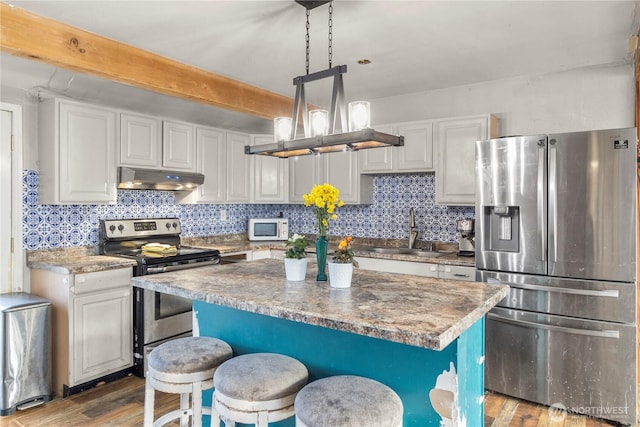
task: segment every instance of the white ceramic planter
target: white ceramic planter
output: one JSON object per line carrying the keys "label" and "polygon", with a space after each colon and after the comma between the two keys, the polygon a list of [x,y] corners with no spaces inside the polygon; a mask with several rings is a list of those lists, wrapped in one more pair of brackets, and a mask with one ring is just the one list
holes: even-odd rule
{"label": "white ceramic planter", "polygon": [[307,267],[307,258],[300,259],[288,258],[284,259],[286,278],[289,281],[301,281],[305,280],[306,273]]}
{"label": "white ceramic planter", "polygon": [[331,287],[338,288],[347,288],[351,286],[351,283],[353,271],[353,263],[338,263],[328,262],[329,272],[329,282]]}

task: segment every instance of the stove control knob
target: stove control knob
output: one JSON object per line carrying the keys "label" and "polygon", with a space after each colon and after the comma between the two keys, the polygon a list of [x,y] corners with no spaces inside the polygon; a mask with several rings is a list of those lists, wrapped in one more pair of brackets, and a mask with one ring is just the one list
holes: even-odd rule
{"label": "stove control knob", "polygon": [[119,224],[117,228],[121,233],[124,229],[124,225],[123,224]]}
{"label": "stove control knob", "polygon": [[171,228],[171,223],[167,222],[166,224],[166,228],[169,229]]}
{"label": "stove control knob", "polygon": [[175,221],[174,223],[173,221],[172,226],[175,230],[176,229],[178,225]]}
{"label": "stove control knob", "polygon": [[116,228],[116,226],[112,224],[111,224],[109,228],[109,231],[110,229],[111,233],[115,233],[114,232]]}

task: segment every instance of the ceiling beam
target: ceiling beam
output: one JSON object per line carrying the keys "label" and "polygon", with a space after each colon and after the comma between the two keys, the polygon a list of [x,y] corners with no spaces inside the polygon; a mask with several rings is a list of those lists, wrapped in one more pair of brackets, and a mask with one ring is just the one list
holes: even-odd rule
{"label": "ceiling beam", "polygon": [[13,55],[46,63],[53,66],[63,68],[164,94],[268,119],[281,116],[290,116],[293,109],[293,99],[235,80],[175,61],[83,30],[6,4],[2,2],[0,6],[0,49]]}

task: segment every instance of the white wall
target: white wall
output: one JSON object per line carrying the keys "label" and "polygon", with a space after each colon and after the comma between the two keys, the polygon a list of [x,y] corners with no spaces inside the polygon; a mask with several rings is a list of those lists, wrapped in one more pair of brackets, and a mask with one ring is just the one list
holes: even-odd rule
{"label": "white wall", "polygon": [[515,78],[378,99],[371,101],[372,128],[379,124],[426,119],[492,113],[501,119],[500,135],[530,134],[628,127],[634,127],[635,100],[633,67],[629,64],[618,66],[580,69],[554,74]]}
{"label": "white wall", "polygon": [[[372,125],[426,119],[492,113],[501,119],[500,135],[545,133],[625,127],[634,127],[635,97],[635,85],[632,65],[621,65],[609,67],[587,68],[546,75],[523,77],[487,82],[483,83],[372,100]],[[25,169],[37,169],[37,110],[35,101],[27,97],[23,92],[2,86],[0,100],[23,106],[23,160]]]}

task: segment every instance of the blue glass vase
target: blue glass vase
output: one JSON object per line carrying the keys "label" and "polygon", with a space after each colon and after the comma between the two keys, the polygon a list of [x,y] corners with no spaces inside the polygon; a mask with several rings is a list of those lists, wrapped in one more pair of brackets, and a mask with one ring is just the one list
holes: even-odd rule
{"label": "blue glass vase", "polygon": [[326,268],[326,264],[328,245],[328,241],[326,236],[318,236],[316,243],[316,247],[317,267],[318,271],[316,279],[318,281],[327,281]]}

